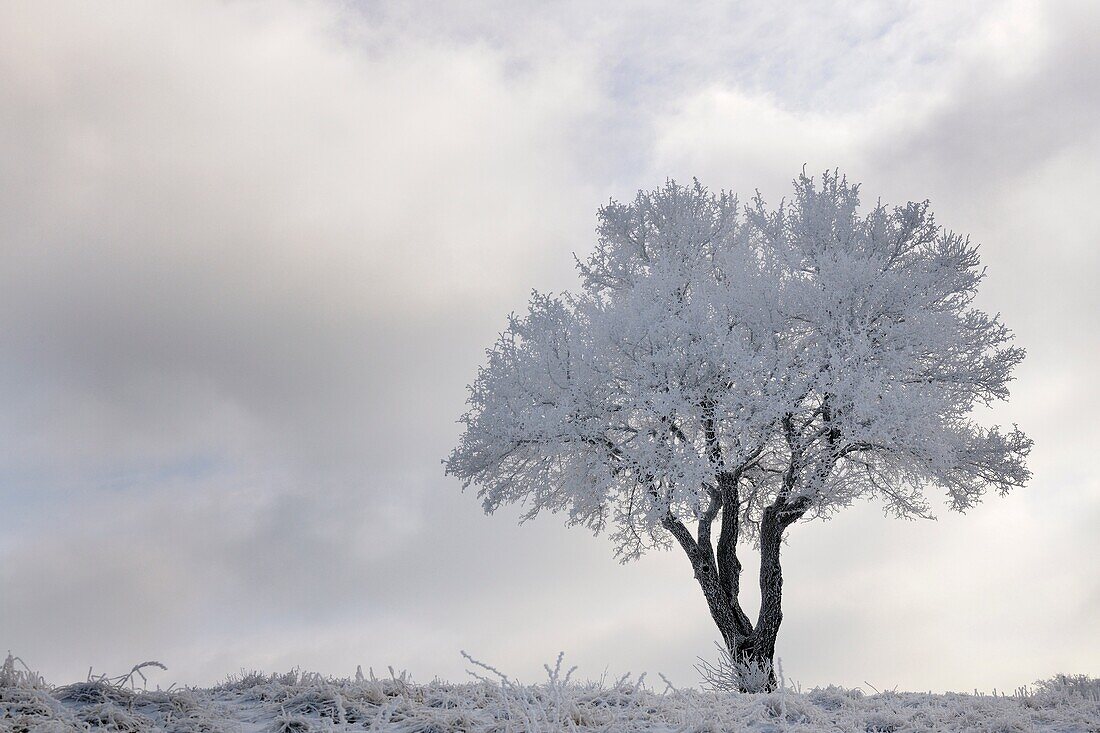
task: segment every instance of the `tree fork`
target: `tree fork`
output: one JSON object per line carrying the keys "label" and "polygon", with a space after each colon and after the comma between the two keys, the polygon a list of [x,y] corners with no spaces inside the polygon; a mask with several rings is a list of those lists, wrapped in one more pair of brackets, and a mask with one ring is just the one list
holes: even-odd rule
{"label": "tree fork", "polygon": [[739,605],[736,597],[730,597],[723,589],[717,564],[710,546],[709,533],[705,525],[700,526],[700,541],[696,540],[682,522],[669,511],[662,520],[663,526],[675,537],[687,556],[696,579],[708,604],[708,609],[728,649],[736,649],[745,637],[751,634],[751,624],[747,624],[747,617]]}

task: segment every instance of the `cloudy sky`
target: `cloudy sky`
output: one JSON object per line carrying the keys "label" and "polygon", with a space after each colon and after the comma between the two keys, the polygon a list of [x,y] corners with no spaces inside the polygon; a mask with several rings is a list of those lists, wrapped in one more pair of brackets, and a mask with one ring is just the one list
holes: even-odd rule
{"label": "cloudy sky", "polygon": [[545,517],[519,528],[511,511],[488,518],[439,464],[456,439],[467,385],[509,311],[524,307],[529,291],[574,288],[573,255],[590,251],[597,206],[675,177],[779,201],[800,169],[842,168],[871,201],[931,200],[939,221],[978,240],[989,272],[980,303],[1001,314],[1030,353],[997,420],[1018,423],[1035,439],[1030,487],[936,522],[897,522],[868,504],[829,522],[795,526],[785,553],[786,613],[778,649],[787,676],[808,685],[833,683],[922,690],[1010,688],[1056,672],[1100,673],[1100,468],[1098,464],[1100,261],[1094,214],[1100,195],[1100,9],[1088,2],[707,3],[468,2],[23,2],[0,5],[0,645],[59,683],[157,658],[170,667],[155,682],[209,683],[242,667],[352,675],[355,665],[406,668],[418,679],[465,677],[460,648],[528,681],[562,649],[583,675],[660,670],[681,686],[699,681],[691,666],[717,636],[684,557],[665,552],[619,567],[606,540]]}

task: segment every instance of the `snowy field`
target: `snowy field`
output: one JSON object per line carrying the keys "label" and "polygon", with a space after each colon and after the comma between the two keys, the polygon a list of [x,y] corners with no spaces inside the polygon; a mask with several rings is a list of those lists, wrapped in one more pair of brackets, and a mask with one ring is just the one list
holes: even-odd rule
{"label": "snowy field", "polygon": [[559,666],[549,668],[546,682],[520,685],[489,667],[470,665],[485,676],[463,685],[440,682],[417,684],[400,675],[357,674],[354,679],[334,679],[296,671],[273,675],[246,672],[214,687],[145,691],[140,673],[53,687],[11,657],[0,670],[0,731],[72,731],[287,732],[365,730],[413,733],[540,731],[657,731],[714,732],[847,731],[876,732],[943,731],[1100,733],[1100,681],[1082,677],[1041,682],[1010,695],[940,694],[888,692],[873,694],[833,687],[748,695],[677,689],[663,681],[653,686],[644,678],[577,682]]}

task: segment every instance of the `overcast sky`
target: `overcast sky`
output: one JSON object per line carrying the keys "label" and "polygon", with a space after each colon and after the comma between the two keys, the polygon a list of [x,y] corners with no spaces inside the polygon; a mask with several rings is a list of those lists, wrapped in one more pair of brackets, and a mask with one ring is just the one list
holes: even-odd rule
{"label": "overcast sky", "polygon": [[932,523],[888,520],[875,505],[853,508],[830,522],[795,525],[785,550],[786,608],[778,649],[786,675],[806,686],[831,683],[905,689],[1008,689],[1059,672],[1100,673],[1100,387],[1100,256],[1095,219],[1100,192],[1100,9],[1093,3],[736,3],[438,2],[26,2],[0,4],[0,642],[57,684],[155,659],[169,666],[154,682],[209,683],[243,667],[353,675],[356,665],[407,668],[417,680],[465,678],[461,648],[527,681],[562,649],[581,674],[662,671],[678,686],[699,683],[692,665],[718,638],[685,558],[668,551],[620,567],[607,541],[548,516],[518,528],[509,510],[488,518],[439,464],[456,440],[466,387],[509,311],[523,308],[530,291],[575,288],[572,254],[591,250],[597,206],[675,177],[779,201],[798,172],[837,167],[862,184],[866,203],[930,199],[940,222],[977,240],[989,273],[979,301],[1002,316],[1028,351],[1008,404],[981,418],[1017,423],[1036,440],[1028,488]]}

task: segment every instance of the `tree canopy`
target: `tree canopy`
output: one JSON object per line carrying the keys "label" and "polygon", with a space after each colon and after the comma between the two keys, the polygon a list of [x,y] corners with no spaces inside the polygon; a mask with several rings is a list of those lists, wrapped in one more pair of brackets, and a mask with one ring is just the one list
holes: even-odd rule
{"label": "tree canopy", "polygon": [[[598,210],[597,245],[589,258],[576,262],[583,286],[577,293],[533,294],[527,314],[510,318],[471,387],[461,440],[446,462],[446,471],[475,486],[489,513],[505,503],[520,503],[529,519],[544,510],[565,513],[568,522],[610,534],[623,561],[674,540],[710,550],[710,525],[723,513],[723,540],[759,539],[762,517],[771,506],[782,528],[800,518],[827,517],[857,499],[877,498],[897,517],[930,516],[929,487],[945,492],[950,509],[966,510],[990,488],[1003,493],[1029,479],[1025,461],[1032,442],[1019,430],[985,426],[972,417],[973,408],[1007,398],[1012,369],[1025,356],[999,318],[974,307],[975,292],[984,275],[975,243],[937,225],[927,202],[860,210],[859,187],[829,172],[818,183],[804,174],[796,180],[793,198],[771,209],[758,196],[745,206],[732,194],[669,182],[626,203],[612,202]],[[698,539],[683,536],[687,523],[698,523]]]}

